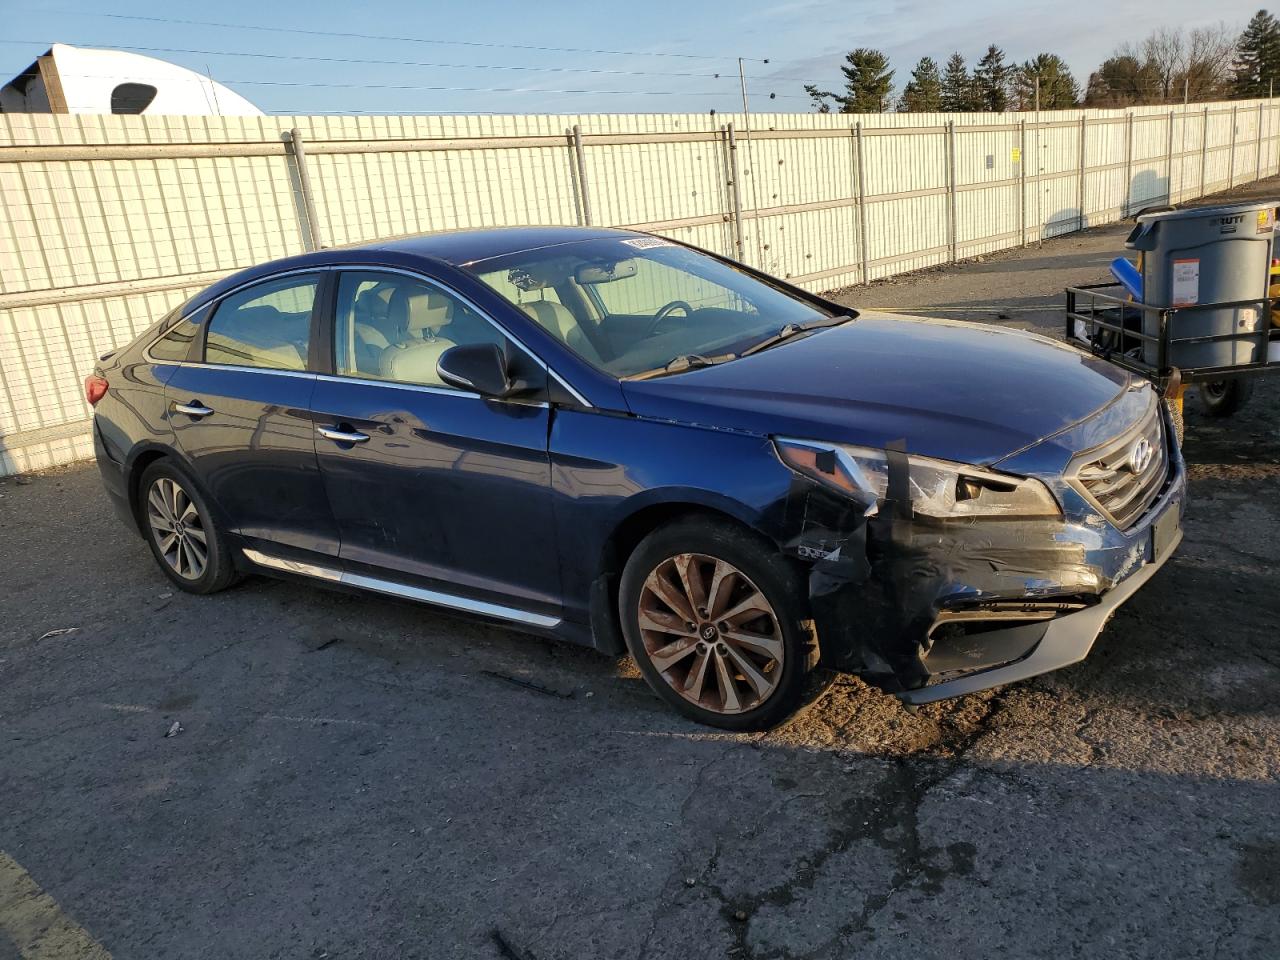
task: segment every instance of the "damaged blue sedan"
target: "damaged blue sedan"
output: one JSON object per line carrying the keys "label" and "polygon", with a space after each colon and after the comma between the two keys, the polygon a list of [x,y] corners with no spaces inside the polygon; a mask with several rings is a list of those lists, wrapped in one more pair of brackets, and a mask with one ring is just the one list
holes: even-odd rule
{"label": "damaged blue sedan", "polygon": [[693,720],[734,730],[766,728],[788,718],[823,686],[807,680],[814,669],[855,672],[912,705],[954,697],[1047,672],[1085,658],[1110,615],[1166,562],[1181,538],[1185,469],[1161,399],[1144,380],[1041,336],[980,325],[855,312],[732,261],[650,234],[587,228],[526,228],[450,233],[313,253],[247,269],[194,296],[129,346],[103,357],[86,383],[101,476],[125,523],[144,537],[162,572],[180,589],[204,595],[253,572],[432,604],[633,657],[656,695]]}

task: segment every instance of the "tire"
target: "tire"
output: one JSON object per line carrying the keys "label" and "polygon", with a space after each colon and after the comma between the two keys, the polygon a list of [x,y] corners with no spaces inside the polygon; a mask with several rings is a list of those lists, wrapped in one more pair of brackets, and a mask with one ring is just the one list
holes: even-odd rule
{"label": "tire", "polygon": [[1217,381],[1205,382],[1199,385],[1199,394],[1208,416],[1219,418],[1233,415],[1246,403],[1253,391],[1253,382],[1251,378],[1235,378]]}
{"label": "tire", "polygon": [[212,512],[195,482],[172,460],[162,459],[149,466],[143,474],[138,487],[138,512],[144,536],[162,572],[181,590],[195,594],[211,594],[229,586],[238,578],[231,552],[224,537],[214,524]]}
{"label": "tire", "polygon": [[1185,421],[1183,401],[1179,399],[1167,399],[1163,401],[1166,407],[1179,448],[1183,446],[1185,435]]}
{"label": "tire", "polygon": [[[673,522],[652,532],[634,549],[623,571],[619,593],[619,612],[627,647],[652,690],[682,715],[704,724],[736,731],[768,729],[783,721],[821,694],[828,684],[813,682],[811,675],[818,661],[818,647],[806,610],[807,590],[801,570],[767,541],[729,522],[702,517]],[[658,658],[659,651],[671,651],[669,656]]]}

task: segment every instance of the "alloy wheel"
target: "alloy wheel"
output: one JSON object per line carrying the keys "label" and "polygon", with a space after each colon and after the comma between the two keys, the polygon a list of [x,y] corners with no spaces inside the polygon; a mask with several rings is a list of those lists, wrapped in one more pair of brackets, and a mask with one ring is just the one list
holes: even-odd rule
{"label": "alloy wheel", "polygon": [[151,534],[163,559],[176,574],[187,580],[200,580],[208,567],[208,542],[204,522],[194,502],[178,483],[167,477],[160,477],[153,482],[147,495],[147,515]]}
{"label": "alloy wheel", "polygon": [[664,559],[645,579],[638,606],[638,625],[648,659],[660,676],[683,698],[702,708],[720,714],[739,714],[760,706],[776,690],[783,676],[784,640],[777,616],[764,594],[736,567],[716,557],[687,553]]}

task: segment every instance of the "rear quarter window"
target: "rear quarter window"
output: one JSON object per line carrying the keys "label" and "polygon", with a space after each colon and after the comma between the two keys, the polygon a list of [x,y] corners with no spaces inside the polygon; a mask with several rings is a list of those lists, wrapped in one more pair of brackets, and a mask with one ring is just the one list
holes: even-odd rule
{"label": "rear quarter window", "polygon": [[163,337],[151,344],[148,352],[153,359],[171,362],[183,362],[190,358],[193,342],[199,337],[202,314],[197,314],[177,322]]}

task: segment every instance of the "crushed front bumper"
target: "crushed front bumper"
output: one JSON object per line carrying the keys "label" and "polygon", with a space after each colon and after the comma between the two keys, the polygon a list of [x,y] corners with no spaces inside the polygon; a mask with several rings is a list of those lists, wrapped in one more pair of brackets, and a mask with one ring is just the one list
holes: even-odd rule
{"label": "crushed front bumper", "polygon": [[904,702],[917,705],[965,695],[1049,672],[1083,660],[1089,653],[1095,640],[1116,610],[1144,585],[1172,555],[1183,537],[1179,526],[1170,533],[1168,541],[1157,556],[1103,595],[1099,602],[1082,610],[1039,623],[1023,625],[985,635],[989,648],[1015,649],[1018,644],[1025,644],[1029,652],[1017,660],[968,672],[954,678],[897,693]]}
{"label": "crushed front bumper", "polygon": [[1170,557],[1180,541],[1186,494],[1185,466],[1175,444],[1170,444],[1170,471],[1165,486],[1141,519],[1123,531],[1110,522],[1063,480],[1060,465],[1042,476],[1064,503],[1064,517],[1012,521],[932,522],[882,503],[878,512],[810,483],[796,482],[786,506],[787,552],[810,563],[809,601],[825,667],[854,673],[912,705],[965,695],[1054,670],[1085,658],[1108,620]]}

